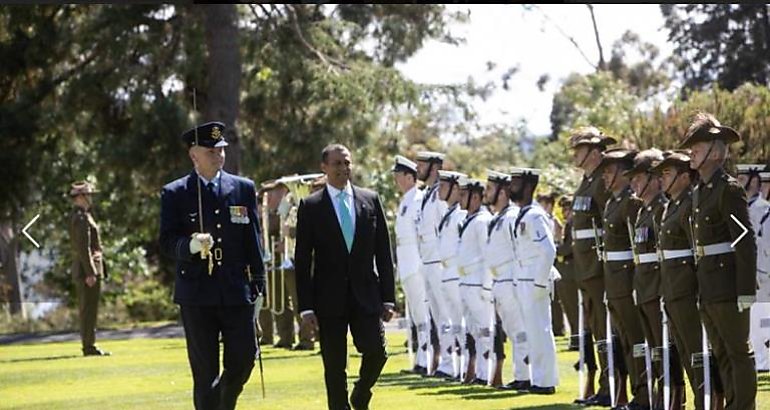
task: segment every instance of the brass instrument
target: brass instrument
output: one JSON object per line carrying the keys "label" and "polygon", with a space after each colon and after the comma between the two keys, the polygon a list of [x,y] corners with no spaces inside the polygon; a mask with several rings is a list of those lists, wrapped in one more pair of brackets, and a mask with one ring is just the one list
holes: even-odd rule
{"label": "brass instrument", "polygon": [[[310,194],[310,183],[324,174],[316,173],[317,174],[296,175],[281,177],[274,183],[284,185],[289,191],[281,201],[277,210],[279,221],[279,233],[277,241],[269,235],[269,211],[266,191],[263,198],[263,233],[265,240],[270,246],[270,252],[265,259],[269,266],[267,277],[268,296],[263,309],[269,310],[275,315],[282,315],[286,309],[286,295],[285,282],[286,270],[293,268],[291,257],[294,253],[295,241],[293,232],[297,222],[297,211],[299,200]],[[281,262],[279,265],[277,255],[281,255]]]}

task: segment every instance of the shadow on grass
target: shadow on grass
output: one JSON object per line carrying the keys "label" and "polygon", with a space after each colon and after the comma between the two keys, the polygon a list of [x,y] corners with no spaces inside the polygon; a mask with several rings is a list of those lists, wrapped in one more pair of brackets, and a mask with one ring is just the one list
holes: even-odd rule
{"label": "shadow on grass", "polygon": [[58,356],[34,357],[28,358],[24,358],[4,360],[0,360],[0,363],[21,363],[25,362],[46,361],[60,360],[67,359],[78,358],[82,358],[82,355],[60,355]]}
{"label": "shadow on grass", "polygon": [[410,390],[426,389],[426,392],[419,393],[427,396],[448,395],[457,396],[465,400],[482,400],[508,398],[516,397],[526,395],[524,393],[508,390],[497,390],[489,387],[481,386],[473,386],[463,385],[456,382],[448,382],[442,379],[436,378],[424,378],[416,375],[396,373],[384,373],[380,378],[377,384],[381,386],[400,386]]}

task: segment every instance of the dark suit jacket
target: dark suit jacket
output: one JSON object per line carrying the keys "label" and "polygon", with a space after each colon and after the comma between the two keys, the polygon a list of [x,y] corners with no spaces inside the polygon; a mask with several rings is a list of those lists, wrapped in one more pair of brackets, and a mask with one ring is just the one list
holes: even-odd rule
{"label": "dark suit jacket", "polygon": [[303,199],[299,204],[295,252],[295,267],[300,311],[313,310],[318,317],[342,317],[353,311],[364,314],[378,315],[382,313],[384,302],[395,303],[394,277],[388,227],[379,197],[376,192],[353,186],[354,202],[356,215],[354,239],[351,252],[348,252],[332,201],[325,187]]}
{"label": "dark suit jacket", "polygon": [[174,301],[181,305],[241,305],[253,303],[257,292],[264,289],[264,268],[259,233],[259,221],[257,216],[255,187],[253,181],[221,171],[220,189],[216,197],[202,187],[201,196],[204,232],[210,233],[214,238],[212,253],[216,256],[212,275],[208,275],[208,261],[200,258],[199,254],[190,255],[189,244],[192,234],[199,231],[197,184],[198,174],[193,172],[164,186],[161,192],[160,246],[163,253],[176,261],[176,271]]}

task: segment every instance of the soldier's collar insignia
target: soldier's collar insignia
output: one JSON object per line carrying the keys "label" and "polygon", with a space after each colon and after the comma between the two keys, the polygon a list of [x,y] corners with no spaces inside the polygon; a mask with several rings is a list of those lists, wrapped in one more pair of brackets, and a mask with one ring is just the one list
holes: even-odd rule
{"label": "soldier's collar insignia", "polygon": [[211,137],[213,139],[218,140],[222,138],[222,135],[220,130],[219,127],[215,126],[213,128],[212,126]]}

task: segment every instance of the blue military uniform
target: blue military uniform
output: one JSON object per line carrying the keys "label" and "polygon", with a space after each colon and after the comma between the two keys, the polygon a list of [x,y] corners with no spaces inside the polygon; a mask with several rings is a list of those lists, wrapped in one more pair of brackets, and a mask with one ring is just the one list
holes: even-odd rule
{"label": "blue military uniform", "polygon": [[[254,320],[255,301],[264,291],[264,270],[259,234],[259,223],[256,207],[256,191],[253,181],[221,171],[210,181],[206,181],[194,171],[164,186],[161,193],[160,243],[163,253],[176,260],[174,302],[180,305],[187,344],[188,355],[194,379],[194,400],[196,409],[234,409],[237,398],[250,375],[257,350]],[[219,147],[227,145],[222,136],[225,125],[214,121],[184,133],[183,138],[190,146]],[[198,200],[199,187],[204,232],[213,236],[211,251],[213,262],[210,272],[208,259],[201,259],[200,253],[190,254],[191,235],[200,231]],[[224,371],[219,375],[219,339],[220,333],[225,346]]]}

